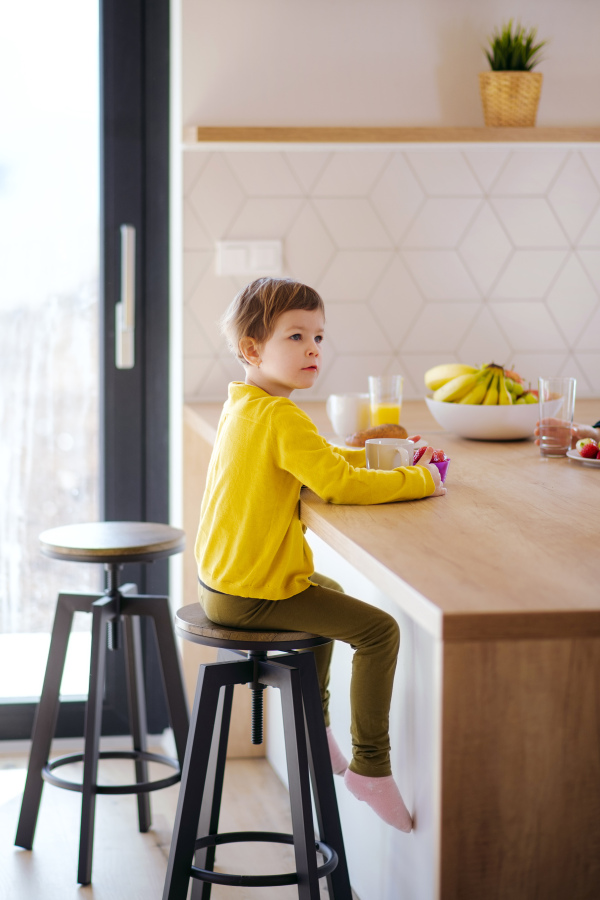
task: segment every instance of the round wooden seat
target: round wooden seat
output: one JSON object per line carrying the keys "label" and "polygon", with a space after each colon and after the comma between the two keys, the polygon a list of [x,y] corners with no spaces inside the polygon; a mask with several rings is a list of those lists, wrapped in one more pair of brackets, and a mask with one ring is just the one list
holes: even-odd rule
{"label": "round wooden seat", "polygon": [[316,646],[331,642],[330,638],[303,632],[250,630],[221,626],[208,619],[200,603],[194,603],[179,609],[175,617],[176,632],[183,638],[201,644],[228,649],[275,651],[288,651]]}
{"label": "round wooden seat", "polygon": [[43,532],[40,536],[41,550],[44,555],[57,559],[84,562],[109,563],[118,564],[128,562],[152,561],[164,558],[182,551],[185,544],[185,535],[183,531],[165,524],[144,522],[123,522],[117,521],[76,524],[54,528]]}

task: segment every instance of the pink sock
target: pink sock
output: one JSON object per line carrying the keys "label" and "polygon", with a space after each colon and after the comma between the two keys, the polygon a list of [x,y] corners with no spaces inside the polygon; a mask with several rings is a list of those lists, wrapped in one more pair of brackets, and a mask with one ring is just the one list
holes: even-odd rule
{"label": "pink sock", "polygon": [[326,731],[330,756],[332,765],[333,773],[339,775],[343,775],[346,771],[348,766],[348,762],[338,744],[334,736],[330,726],[327,726]]}
{"label": "pink sock", "polygon": [[348,768],[344,777],[345,785],[358,800],[367,802],[374,812],[387,823],[402,831],[407,833],[412,830],[413,822],[395,782],[393,776],[377,777],[360,776]]}

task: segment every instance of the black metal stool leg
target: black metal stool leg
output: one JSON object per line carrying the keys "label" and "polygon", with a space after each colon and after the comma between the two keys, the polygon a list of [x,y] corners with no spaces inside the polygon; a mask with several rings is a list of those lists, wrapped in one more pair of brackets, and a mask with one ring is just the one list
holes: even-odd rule
{"label": "black metal stool leg", "polygon": [[87,606],[91,605],[92,599],[87,595],[60,594],[58,597],[51,638],[48,658],[40,701],[36,712],[32,736],[31,750],[25,787],[15,841],[16,845],[28,849],[32,847],[43,787],[42,771],[48,760],[59,711],[59,695],[74,612],[82,608],[82,601]]}
{"label": "black metal stool leg", "polygon": [[[174,825],[163,895],[163,900],[186,900],[199,823],[201,799],[207,786],[207,778],[213,741],[207,741],[202,722],[213,723],[217,714],[221,684],[230,681],[232,663],[227,663],[227,674],[218,664],[200,665],[198,680],[183,768],[180,791]],[[241,673],[238,680],[242,683],[252,678],[251,666],[246,662],[241,662],[237,665]]]}
{"label": "black metal stool leg", "polygon": [[330,897],[336,900],[353,900],[345,852],[341,825],[335,792],[334,780],[326,733],[314,655],[310,651],[295,655],[295,663],[300,669],[303,688],[303,696],[309,755],[309,761],[315,806],[320,838],[337,852],[338,863],[334,871],[327,876],[327,884]]}
{"label": "black metal stool leg", "polygon": [[[205,786],[199,820],[198,835],[204,836],[218,833],[218,828],[222,796],[234,686],[228,683],[220,689]],[[214,870],[216,846],[196,850],[193,865],[210,871]],[[193,879],[191,895],[190,900],[210,900],[212,884]]]}
{"label": "black metal stool leg", "polygon": [[285,740],[294,845],[298,878],[298,892],[299,900],[318,900],[320,894],[318,880],[314,830],[308,766],[308,753],[307,749],[300,673],[298,669],[272,662],[260,664],[261,682],[263,678],[263,666],[279,670],[276,679],[280,688]]}
{"label": "black metal stool leg", "polygon": [[[185,693],[180,658],[175,639],[172,623],[172,616],[168,598],[159,596],[142,596],[135,599],[143,601],[149,600],[153,602],[145,604],[144,613],[153,620],[156,635],[170,720],[180,765],[183,769],[190,720],[187,699]],[[130,603],[126,602],[124,608],[128,608]]]}
{"label": "black metal stool leg", "polygon": [[101,729],[102,703],[104,686],[106,651],[106,626],[111,617],[114,602],[112,597],[103,597],[91,605],[93,616],[91,650],[90,679],[85,725],[81,827],[79,853],[78,880],[79,884],[89,884],[91,880],[96,791],[97,775]]}
{"label": "black metal stool leg", "polygon": [[[125,614],[123,618],[125,637],[124,647],[125,651],[126,675],[130,728],[133,740],[134,751],[147,752],[147,723],[143,668],[142,647],[140,621],[139,617]],[[151,825],[150,797],[148,793],[137,794],[139,831],[146,834]],[[135,774],[137,783],[148,782],[148,763],[143,759],[135,759]]]}

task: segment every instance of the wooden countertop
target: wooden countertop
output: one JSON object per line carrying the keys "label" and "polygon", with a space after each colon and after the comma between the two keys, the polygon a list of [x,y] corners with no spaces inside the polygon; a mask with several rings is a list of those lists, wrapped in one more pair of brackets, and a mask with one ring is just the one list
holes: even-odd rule
{"label": "wooden countertop", "polygon": [[[307,526],[399,604],[404,611],[435,636],[448,640],[588,637],[600,635],[600,471],[565,459],[541,459],[533,441],[483,442],[465,440],[440,430],[421,400],[403,405],[403,422],[410,433],[419,432],[451,457],[446,496],[420,501],[369,506],[334,506],[303,490],[300,515]],[[184,419],[209,443],[213,442],[220,411],[220,404],[189,404]],[[577,401],[576,421],[595,422],[599,417],[600,400]],[[300,403],[325,435],[328,429],[323,403]]]}

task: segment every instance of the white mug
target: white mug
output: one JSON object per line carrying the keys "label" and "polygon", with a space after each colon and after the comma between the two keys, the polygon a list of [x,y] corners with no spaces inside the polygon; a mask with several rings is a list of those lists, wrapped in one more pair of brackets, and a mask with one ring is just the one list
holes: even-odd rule
{"label": "white mug", "polygon": [[349,393],[347,394],[333,394],[328,397],[326,404],[326,410],[335,434],[339,436],[346,436],[370,427],[370,405],[368,393]]}
{"label": "white mug", "polygon": [[369,439],[365,442],[366,460],[367,468],[371,469],[390,470],[402,466],[412,465],[415,445],[413,441],[407,439],[389,438],[381,438],[379,439]]}

